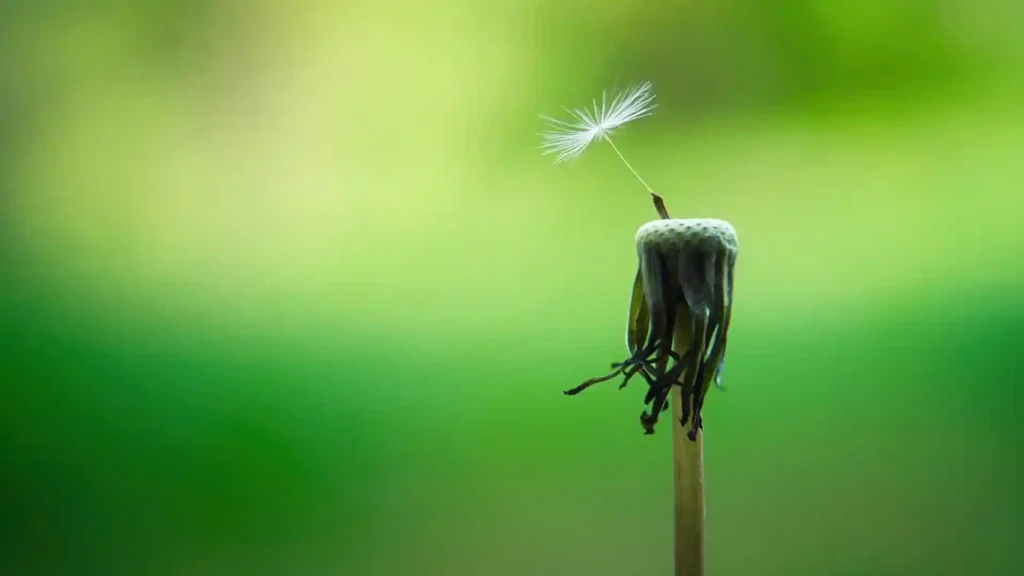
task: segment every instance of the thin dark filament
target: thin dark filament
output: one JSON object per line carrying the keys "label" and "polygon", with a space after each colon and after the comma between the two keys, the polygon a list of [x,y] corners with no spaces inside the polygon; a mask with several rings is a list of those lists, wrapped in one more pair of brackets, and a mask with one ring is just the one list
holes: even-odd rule
{"label": "thin dark filament", "polygon": [[[685,426],[692,415],[688,437],[694,441],[703,425],[701,413],[708,387],[718,371],[724,352],[731,308],[731,278],[719,278],[731,272],[723,266],[715,269],[705,278],[669,275],[667,268],[661,268],[661,301],[648,303],[651,314],[646,337],[638,340],[642,343],[625,361],[612,364],[612,372],[586,381],[564,394],[575,395],[595,384],[623,375],[619,389],[625,388],[630,379],[639,374],[649,385],[643,404],[650,406],[650,411],[644,411],[639,418],[646,434],[652,434],[661,412],[668,408],[668,396],[673,386],[680,386],[680,424]],[[692,336],[689,349],[673,351],[676,322],[689,322]]]}

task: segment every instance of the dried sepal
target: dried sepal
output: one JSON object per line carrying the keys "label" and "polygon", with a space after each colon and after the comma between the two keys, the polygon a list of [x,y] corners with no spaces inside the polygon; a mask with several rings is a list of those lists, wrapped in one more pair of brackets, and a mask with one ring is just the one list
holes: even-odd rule
{"label": "dried sepal", "polygon": [[708,219],[679,220],[668,219],[651,222],[641,227],[636,238],[639,265],[631,294],[626,337],[628,356],[623,362],[614,364],[612,373],[585,382],[565,394],[574,395],[594,384],[624,375],[622,389],[633,375],[640,374],[649,386],[643,402],[651,408],[642,412],[640,420],[645,433],[652,434],[661,412],[667,408],[668,396],[673,386],[681,388],[681,426],[690,421],[689,437],[694,441],[702,425],[701,410],[710,385],[720,386],[732,306],[732,283],[738,247],[735,231],[726,221]]}

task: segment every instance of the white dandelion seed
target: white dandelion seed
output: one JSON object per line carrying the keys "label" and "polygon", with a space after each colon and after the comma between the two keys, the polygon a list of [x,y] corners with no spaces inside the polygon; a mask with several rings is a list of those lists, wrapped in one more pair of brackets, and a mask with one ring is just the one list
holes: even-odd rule
{"label": "white dandelion seed", "polygon": [[596,140],[606,140],[626,166],[650,193],[655,193],[633,168],[611,140],[610,136],[613,130],[631,121],[651,115],[655,104],[650,82],[644,82],[617,95],[609,104],[607,100],[607,92],[603,92],[600,105],[594,99],[593,110],[586,108],[570,110],[566,109],[574,121],[568,122],[541,115],[540,117],[547,122],[549,130],[541,133],[543,154],[556,154],[555,164],[576,160]]}

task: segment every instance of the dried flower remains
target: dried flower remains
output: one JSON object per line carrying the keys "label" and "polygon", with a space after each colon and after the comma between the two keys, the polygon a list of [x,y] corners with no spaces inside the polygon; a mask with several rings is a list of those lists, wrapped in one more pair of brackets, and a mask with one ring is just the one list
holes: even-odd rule
{"label": "dried flower remains", "polygon": [[733,278],[738,246],[735,230],[728,222],[716,219],[671,219],[662,200],[640,176],[610,139],[612,131],[630,121],[650,115],[655,105],[650,82],[645,82],[616,96],[609,105],[606,94],[590,108],[570,110],[572,121],[562,121],[543,116],[551,129],[542,135],[544,153],[556,154],[556,163],[577,159],[594,141],[605,140],[651,195],[661,219],[644,224],[638,231],[635,239],[639,262],[634,281],[627,322],[627,359],[612,365],[612,372],[586,381],[564,394],[575,395],[595,384],[623,376],[620,389],[625,388],[631,378],[639,374],[649,386],[644,402],[650,408],[641,412],[640,421],[646,434],[653,434],[660,413],[667,408],[669,395],[673,386],[679,386],[682,403],[680,425],[690,424],[688,436],[693,441],[702,427],[701,410],[711,382],[720,388],[732,307]]}
{"label": "dried flower remains", "polygon": [[639,417],[646,434],[653,434],[660,412],[665,409],[672,386],[679,386],[683,403],[681,425],[690,420],[689,438],[693,441],[702,425],[701,410],[711,382],[720,387],[732,307],[733,277],[738,248],[737,238],[733,227],[725,221],[714,219],[664,219],[650,222],[641,227],[635,237],[639,263],[634,282],[629,308],[626,340],[628,356],[624,361],[612,365],[613,371],[601,377],[591,379],[564,393],[574,395],[597,383],[623,375],[622,389],[638,373],[650,386],[643,402],[651,407]]}

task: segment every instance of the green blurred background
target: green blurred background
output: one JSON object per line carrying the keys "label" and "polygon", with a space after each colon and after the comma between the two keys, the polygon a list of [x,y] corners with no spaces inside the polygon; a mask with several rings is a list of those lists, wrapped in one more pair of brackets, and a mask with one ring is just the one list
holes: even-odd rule
{"label": "green blurred background", "polygon": [[601,91],[651,79],[660,103],[655,115],[627,127],[616,142],[677,216],[730,219],[742,239],[725,394],[714,392],[705,409],[709,575],[1006,575],[1024,573],[1020,354],[1024,340],[1024,43],[1019,32],[1024,6],[1007,0],[811,0],[472,2],[468,0],[41,2],[6,0],[0,4],[0,379],[0,573],[7,575],[469,575],[647,575],[671,573],[671,474],[669,429],[644,438],[638,423],[643,387],[602,386],[569,401],[560,392],[622,358],[626,302],[635,267],[633,232],[655,215],[643,190],[606,146],[596,146],[574,165],[555,166],[538,152],[539,114],[585,104]]}

